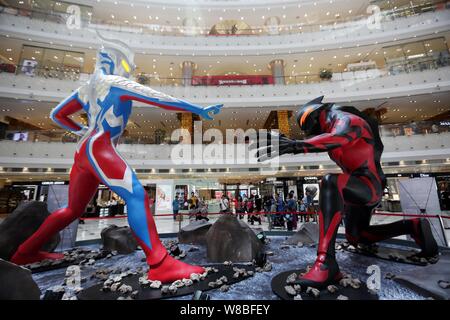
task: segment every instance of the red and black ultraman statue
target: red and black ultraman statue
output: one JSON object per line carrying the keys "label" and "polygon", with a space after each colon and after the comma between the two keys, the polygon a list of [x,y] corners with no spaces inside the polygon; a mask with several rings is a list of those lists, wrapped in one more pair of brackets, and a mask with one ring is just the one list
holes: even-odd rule
{"label": "red and black ultraman statue", "polygon": [[[353,245],[374,243],[402,235],[410,235],[421,249],[420,256],[431,257],[438,254],[438,246],[432,234],[429,222],[420,218],[398,221],[388,224],[370,225],[371,215],[381,200],[386,181],[380,162],[381,155],[384,147],[380,137],[377,121],[364,114],[353,107],[342,106],[332,103],[322,103],[323,95],[307,103],[298,110],[297,122],[308,138],[304,140],[294,140],[271,132],[266,138],[259,138],[258,161],[264,161],[285,154],[328,152],[329,156],[341,169],[342,173],[325,175],[321,181],[319,205],[319,224],[320,234],[316,260],[312,268],[297,280],[300,285],[321,288],[340,280],[342,276],[335,258],[335,239],[341,220],[344,219],[346,238]],[[275,148],[266,142],[278,139],[279,148]],[[256,143],[251,147],[257,147]]]}

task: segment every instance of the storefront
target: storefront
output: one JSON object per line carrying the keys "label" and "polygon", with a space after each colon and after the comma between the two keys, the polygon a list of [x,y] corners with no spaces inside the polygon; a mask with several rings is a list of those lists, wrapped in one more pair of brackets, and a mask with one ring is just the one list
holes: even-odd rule
{"label": "storefront", "polygon": [[441,210],[446,211],[450,211],[450,174],[448,175],[437,175],[436,177],[436,181],[438,190],[438,194],[441,208]]}

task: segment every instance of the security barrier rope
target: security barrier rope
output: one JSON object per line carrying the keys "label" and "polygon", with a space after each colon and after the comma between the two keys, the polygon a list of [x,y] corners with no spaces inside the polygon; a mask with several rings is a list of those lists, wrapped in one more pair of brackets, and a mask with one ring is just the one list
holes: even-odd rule
{"label": "security barrier rope", "polygon": [[[197,213],[177,213],[179,214],[167,213],[155,214],[154,217],[173,217],[174,215],[185,216],[189,216],[193,217],[200,216],[219,215],[223,214],[242,215],[264,215],[285,214],[302,215],[306,216],[319,215],[315,212],[305,212],[301,211],[289,212],[268,211],[270,212],[262,211],[257,212],[246,213],[230,212],[219,212]],[[395,213],[383,211],[375,211],[372,215],[389,216],[407,217],[428,218],[437,218],[450,219],[450,216],[441,215],[419,214]],[[101,220],[105,219],[126,218],[128,215],[115,215],[117,216],[97,217],[85,217],[79,218],[82,220]]]}

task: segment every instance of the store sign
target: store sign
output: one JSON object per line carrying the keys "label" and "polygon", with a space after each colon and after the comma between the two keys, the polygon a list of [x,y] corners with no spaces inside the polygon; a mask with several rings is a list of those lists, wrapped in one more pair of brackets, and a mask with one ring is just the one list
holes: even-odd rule
{"label": "store sign", "polygon": [[255,85],[274,84],[273,76],[269,75],[222,75],[218,76],[196,76],[192,77],[192,86],[206,86],[239,85]]}
{"label": "store sign", "polygon": [[63,181],[44,181],[40,184],[43,185],[63,185],[66,183]]}

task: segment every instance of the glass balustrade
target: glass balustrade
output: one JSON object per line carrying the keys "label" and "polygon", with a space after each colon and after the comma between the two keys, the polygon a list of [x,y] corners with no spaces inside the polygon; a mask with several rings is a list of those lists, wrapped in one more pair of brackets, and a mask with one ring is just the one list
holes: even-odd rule
{"label": "glass balustrade", "polygon": [[[384,124],[379,126],[381,137],[415,136],[434,135],[450,132],[450,119],[439,121],[415,121],[404,123]],[[2,140],[22,142],[48,142],[77,143],[81,138],[76,135],[60,129],[43,130],[8,130]],[[162,135],[158,132],[151,133],[150,131],[143,134],[126,134],[119,139],[119,144],[163,145],[178,144],[170,141],[170,133]]]}
{"label": "glass balustrade", "polygon": [[[218,25],[210,26],[187,26],[179,25],[172,26],[159,24],[139,23],[132,20],[132,19],[121,22],[108,20],[98,20],[93,16],[91,7],[76,4],[80,7],[82,27],[92,27],[98,29],[120,32],[160,35],[183,36],[254,36],[281,35],[314,32],[327,32],[335,30],[353,29],[361,25],[366,26],[369,15],[358,15],[347,18],[332,19],[325,21],[310,23],[282,24],[251,26],[240,28],[232,24],[227,28],[222,28]],[[0,13],[26,17],[61,24],[66,22],[70,14],[66,13],[67,3],[64,8],[57,8],[54,6],[48,10],[44,7],[35,6],[28,8],[20,8],[12,5],[4,6],[0,6]],[[424,13],[442,10],[445,10],[448,6],[447,2],[443,1],[432,5],[426,4],[413,6],[409,5],[402,6],[380,12],[377,20],[381,23],[419,15]]]}

